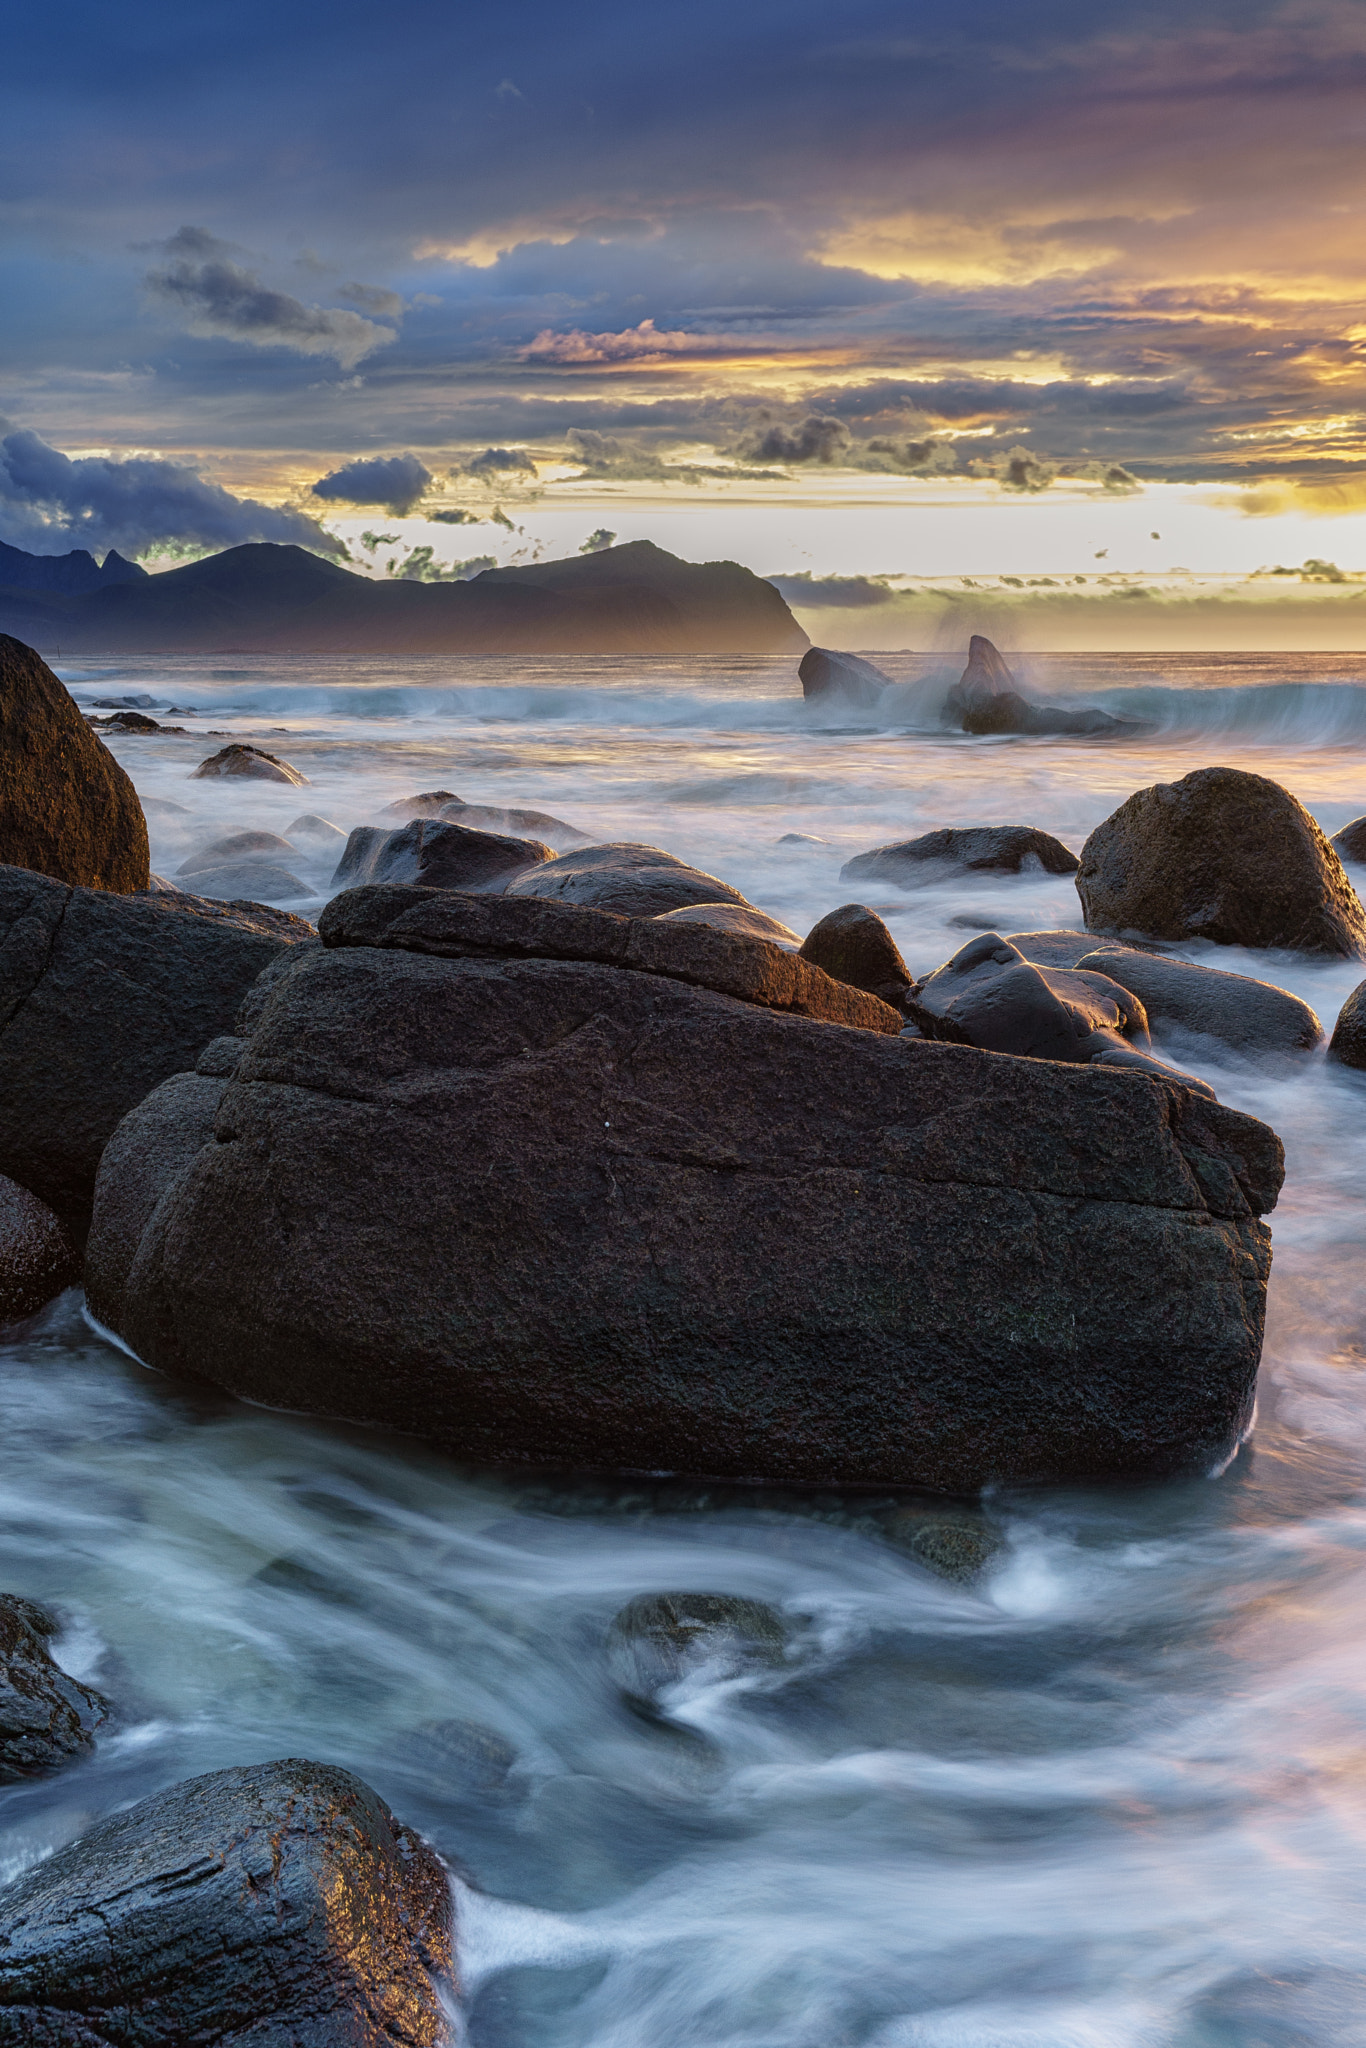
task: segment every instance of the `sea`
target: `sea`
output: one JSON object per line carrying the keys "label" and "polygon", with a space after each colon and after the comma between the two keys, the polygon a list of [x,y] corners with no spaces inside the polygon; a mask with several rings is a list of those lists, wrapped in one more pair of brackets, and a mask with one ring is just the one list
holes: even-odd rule
{"label": "sea", "polygon": [[[1227,1470],[1157,1486],[1000,1489],[969,1503],[470,1466],[411,1441],[252,1407],[151,1372],[88,1324],[78,1292],[5,1332],[0,1380],[0,1584],[61,1611],[60,1660],[120,1705],[92,1757],[47,1780],[0,1789],[0,1878],[9,1879],[114,1809],[195,1772],[294,1754],[353,1768],[448,1859],[457,1895],[461,1971],[451,2037],[478,2048],[1346,2048],[1366,2037],[1366,1078],[1312,1055],[1255,1059],[1170,1032],[1155,1049],[1279,1131],[1286,1147],[1256,1428]],[[1136,722],[1123,738],[972,738],[944,731],[940,711],[963,654],[873,656],[895,682],[875,715],[806,707],[792,662],[749,658],[89,658],[56,666],[82,707],[129,696],[186,733],[109,737],[149,808],[154,868],[169,877],[215,836],[320,815],[346,832],[419,790],[551,812],[599,840],[650,842],[721,877],[799,934],[851,896],[870,902],[922,974],[974,934],[1080,924],[1070,878],[964,873],[870,895],[839,880],[850,855],[944,825],[1037,825],[1074,847],[1135,789],[1219,763],[1275,777],[1332,833],[1366,810],[1366,656],[1020,656],[1019,676],[1042,700],[1103,706]],[[611,1619],[635,1596],[676,1590],[741,1595],[781,1611],[789,1647],[779,1663],[702,1662],[647,1716],[622,1697],[606,1650]],[[1293,988],[1330,1028],[1363,965],[1191,944],[1186,956]],[[973,1523],[988,1562],[969,1580],[936,1572],[906,1535],[941,1511]],[[236,737],[290,761],[309,786],[192,778],[195,766]],[[316,919],[336,858],[300,837],[290,908]]]}

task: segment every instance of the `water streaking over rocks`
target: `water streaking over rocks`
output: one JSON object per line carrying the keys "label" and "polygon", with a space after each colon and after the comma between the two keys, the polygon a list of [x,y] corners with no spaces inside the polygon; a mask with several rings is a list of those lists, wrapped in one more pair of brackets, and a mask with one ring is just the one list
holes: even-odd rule
{"label": "water streaking over rocks", "polygon": [[[1366,1989],[1361,1863],[1366,1513],[1362,1234],[1366,1216],[1366,1081],[1313,1051],[1257,1056],[1152,1013],[1153,1048],[1280,1133],[1287,1147],[1256,1429],[1223,1476],[1117,1490],[998,1491],[980,1503],[466,1470],[408,1440],[289,1418],[152,1375],[90,1328],[74,1293],[7,1335],[0,1384],[0,1589],[59,1607],[58,1662],[117,1706],[90,1755],[55,1778],[0,1791],[0,1875],[28,1868],[119,1807],[193,1775],[295,1754],[356,1772],[458,1870],[464,2021],[472,2048],[830,2048],[1233,2048],[1357,2042]],[[394,827],[388,805],[422,791],[552,814],[599,841],[653,844],[728,884],[799,935],[854,893],[839,868],[868,849],[956,826],[1031,826],[1074,852],[1133,791],[1219,763],[1283,782],[1330,834],[1366,810],[1366,725],[1352,738],[1361,685],[1341,661],[1012,663],[1040,698],[1142,714],[1150,729],[1126,739],[947,735],[936,714],[962,663],[877,657],[916,715],[835,724],[803,705],[792,665],[755,661],[95,662],[61,671],[82,701],[145,694],[186,736],[108,734],[149,809],[153,867],[165,876],[229,833],[278,834],[308,894],[283,905],[317,918],[342,844],[294,821]],[[1046,932],[1081,924],[1073,879],[1027,865],[1020,871],[952,869],[868,894],[917,977],[946,961],[975,931]],[[646,1699],[624,1682],[619,1615],[633,1602],[680,1594],[728,1597],[734,1622],[665,1669]],[[1332,1024],[1361,963],[1187,942],[1174,956],[1278,983]],[[237,740],[287,760],[310,786],[191,778],[198,763]]]}

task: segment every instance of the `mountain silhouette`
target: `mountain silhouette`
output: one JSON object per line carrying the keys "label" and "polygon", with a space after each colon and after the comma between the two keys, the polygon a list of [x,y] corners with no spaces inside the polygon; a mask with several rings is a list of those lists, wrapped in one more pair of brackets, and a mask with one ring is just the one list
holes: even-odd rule
{"label": "mountain silhouette", "polygon": [[[646,540],[567,560],[490,570],[466,582],[439,584],[365,578],[294,545],[251,543],[151,577],[125,563],[132,576],[73,591],[50,580],[20,585],[8,570],[0,581],[0,630],[41,648],[73,652],[604,652],[800,654],[809,643],[776,588],[735,562],[688,563]],[[77,557],[22,557],[50,577],[49,563]]]}

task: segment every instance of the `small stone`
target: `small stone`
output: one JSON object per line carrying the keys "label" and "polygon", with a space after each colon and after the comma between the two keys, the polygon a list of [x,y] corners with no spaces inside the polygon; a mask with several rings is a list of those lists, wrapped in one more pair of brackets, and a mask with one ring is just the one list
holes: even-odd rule
{"label": "small stone", "polygon": [[607,1659],[614,1681],[630,1699],[653,1707],[667,1688],[705,1669],[719,1678],[737,1676],[746,1670],[781,1665],[787,1646],[787,1629],[780,1615],[767,1604],[737,1595],[679,1592],[638,1596],[619,1612],[610,1626]]}
{"label": "small stone", "polygon": [[826,914],[810,931],[801,946],[801,957],[821,968],[834,979],[877,995],[894,1006],[900,1006],[912,979],[889,928],[878,915],[863,905],[851,902]]}

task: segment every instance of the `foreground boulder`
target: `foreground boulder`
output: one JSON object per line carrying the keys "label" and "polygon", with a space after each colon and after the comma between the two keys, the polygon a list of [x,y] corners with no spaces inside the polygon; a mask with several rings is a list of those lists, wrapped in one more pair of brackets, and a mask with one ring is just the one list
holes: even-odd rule
{"label": "foreground boulder", "polygon": [[[1149,1031],[1144,1005],[1126,989],[1103,973],[1043,967],[1027,961],[1018,949],[993,932],[969,941],[952,959],[912,989],[904,1002],[907,1013],[926,1037],[1029,1058],[1134,1067],[1169,1076],[1174,1071],[1148,1055]],[[1206,1085],[1183,1075],[1184,1084],[1208,1096]]]}
{"label": "foreground boulder", "polygon": [[1076,884],[1089,930],[1176,940],[1194,937],[1257,948],[1281,947],[1341,957],[1366,957],[1366,914],[1335,852],[1312,817],[1291,793],[1267,778],[1238,769],[1213,767],[1137,792],[1090,835],[1083,848]]}
{"label": "foreground boulder", "polygon": [[858,656],[812,646],[802,657],[798,669],[805,700],[830,708],[871,709],[879,703],[891,679],[869,662]]}
{"label": "foreground boulder", "polygon": [[30,1315],[79,1278],[79,1263],[67,1234],[53,1211],[25,1188],[0,1175],[0,1323]]}
{"label": "foreground boulder", "polygon": [[[960,1492],[993,1482],[1210,1470],[1247,1425],[1261,1341],[1269,1235],[1256,1218],[1276,1200],[1283,1157],[1272,1132],[1162,1074],[1002,1056],[898,1037],[899,1014],[776,947],[693,926],[606,917],[550,904],[397,888],[348,891],[323,913],[323,944],[276,970],[215,1118],[213,1139],[168,1177],[111,1271],[104,1219],[127,1219],[120,1144],[106,1154],[91,1240],[92,1305],[145,1361],[261,1401],[409,1431],[470,1458]],[[871,1021],[854,1029],[794,1012],[797,1000]],[[138,1109],[148,1129],[169,1089]]]}
{"label": "foreground boulder", "polygon": [[150,870],[146,821],[130,778],[89,727],[65,688],[32,647],[0,634],[0,864],[32,870],[65,883],[98,890],[126,892],[147,888]]}
{"label": "foreground boulder", "polygon": [[452,1966],[452,1911],[448,1877],[438,1859],[361,1779],[339,1768],[295,1759],[231,1769],[193,1778],[106,1818],[0,1892],[0,2043],[20,2048],[184,2048],[191,2042],[226,2048],[434,2048],[448,2037],[439,1986]]}
{"label": "foreground boulder", "polygon": [[950,691],[945,701],[945,719],[965,732],[977,735],[1095,735],[1135,729],[1129,723],[1093,707],[1076,710],[1031,703],[1018,689],[1012,672],[992,642],[981,634],[970,637],[968,663],[958,683]]}
{"label": "foreground boulder", "polygon": [[890,930],[880,916],[860,904],[850,903],[831,911],[811,929],[801,947],[801,956],[837,980],[868,991],[897,1007],[903,1003],[912,979]]}
{"label": "foreground boulder", "polygon": [[1077,968],[1109,977],[1141,1000],[1151,1023],[1172,1024],[1185,1031],[1213,1037],[1240,1052],[1292,1053],[1314,1048],[1324,1035],[1316,1012],[1290,992],[1256,978],[1230,974],[1214,968],[1129,947],[1094,949],[1078,958]]}
{"label": "foreground boulder", "polygon": [[1329,1057],[1335,1061],[1353,1068],[1366,1069],[1366,981],[1353,991],[1341,1009],[1329,1044]]}
{"label": "foreground boulder", "polygon": [[952,867],[974,872],[994,871],[1019,873],[1030,867],[1054,874],[1073,874],[1078,868],[1077,857],[1057,839],[1035,827],[992,826],[938,829],[910,840],[889,843],[850,859],[841,870],[840,881],[870,881],[908,887],[936,879],[939,873]]}
{"label": "foreground boulder", "polygon": [[607,843],[572,852],[516,877],[509,885],[508,895],[536,897],[637,918],[652,918],[689,905],[729,902],[752,909],[741,892],[713,876],[689,866],[663,850],[639,843]]}
{"label": "foreground boulder", "polygon": [[194,770],[191,779],[208,778],[242,778],[286,783],[297,786],[308,786],[309,779],[291,765],[272,754],[245,743],[233,743],[209,757]]}
{"label": "foreground boulder", "polygon": [[[110,1705],[100,1694],[71,1677],[52,1659],[48,1643],[58,1630],[55,1618],[39,1605],[14,1595],[0,1595],[0,1784],[9,1784],[45,1775],[92,1749],[95,1732],[108,1717]],[[0,2040],[6,2038],[0,2021]],[[0,1925],[5,1916],[0,1904]]]}
{"label": "foreground boulder", "polygon": [[360,827],[351,832],[330,884],[335,889],[384,882],[420,882],[426,886],[466,890],[503,887],[511,875],[554,859],[553,848],[541,842],[464,828],[458,824],[419,817],[389,833],[380,828]]}
{"label": "foreground boulder", "polygon": [[0,868],[0,1170],[39,1197],[79,1239],[84,1236],[100,1153],[121,1118],[166,1076],[191,1067],[208,1040],[230,1029],[239,1002],[261,971],[288,946],[315,937],[310,925],[277,911],[225,907],[183,894],[123,896],[76,888],[16,868]]}

